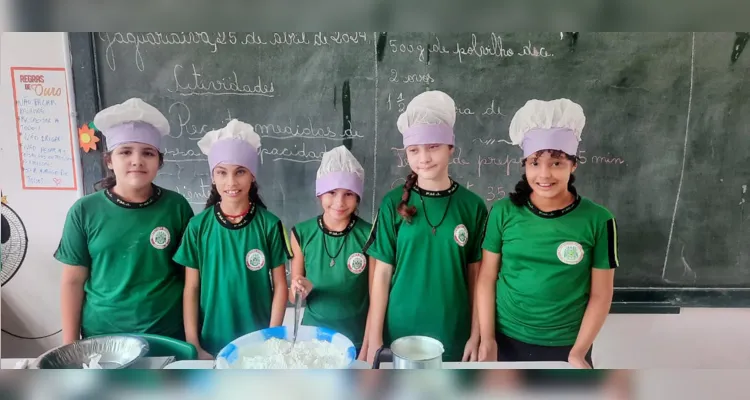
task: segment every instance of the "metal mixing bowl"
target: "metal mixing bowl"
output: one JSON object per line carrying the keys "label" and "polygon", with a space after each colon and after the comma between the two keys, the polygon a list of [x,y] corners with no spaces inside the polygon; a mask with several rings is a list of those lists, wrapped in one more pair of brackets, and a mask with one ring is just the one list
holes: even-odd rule
{"label": "metal mixing bowl", "polygon": [[36,369],[83,369],[83,364],[90,364],[92,355],[102,355],[98,363],[102,369],[121,369],[128,368],[148,353],[149,349],[148,342],[140,337],[127,335],[113,335],[84,339],[71,344],[58,347],[47,352],[38,357],[33,364]]}

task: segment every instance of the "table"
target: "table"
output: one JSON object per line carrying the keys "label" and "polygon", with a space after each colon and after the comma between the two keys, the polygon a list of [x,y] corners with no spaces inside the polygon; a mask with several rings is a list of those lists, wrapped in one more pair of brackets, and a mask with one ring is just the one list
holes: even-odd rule
{"label": "table", "polygon": [[[443,369],[571,369],[573,368],[568,362],[472,362],[443,362]],[[164,369],[213,369],[213,361],[198,360],[196,361],[177,361],[166,366]],[[353,369],[370,369],[368,364],[363,363],[355,365]],[[392,363],[381,363],[381,369],[392,369]]]}
{"label": "table", "polygon": [[[443,369],[569,369],[574,368],[566,362],[458,362],[443,362]],[[131,367],[131,369],[213,369],[214,361],[199,360],[191,361],[174,361],[174,357],[147,357],[140,360]],[[16,359],[4,359],[0,360],[0,369],[14,369],[18,363],[24,359],[14,358]],[[358,362],[352,369],[369,369],[369,364]],[[381,369],[392,369],[392,363],[381,363]],[[30,363],[35,359],[26,359]]]}
{"label": "table", "polygon": [[[175,358],[173,357],[146,357],[139,360],[129,368],[134,369],[162,369],[167,365],[174,362]],[[27,360],[30,366],[35,359],[33,358],[26,359],[20,358],[9,358],[0,360],[0,369],[15,369],[17,364],[23,360]]]}

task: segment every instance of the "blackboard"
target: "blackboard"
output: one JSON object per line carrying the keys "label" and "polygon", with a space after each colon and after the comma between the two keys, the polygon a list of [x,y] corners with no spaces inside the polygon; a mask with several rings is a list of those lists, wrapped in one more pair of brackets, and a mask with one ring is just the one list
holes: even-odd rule
{"label": "blackboard", "polygon": [[[413,96],[427,89],[444,90],[456,100],[457,112],[455,157],[450,168],[452,177],[484,198],[488,205],[510,193],[521,175],[520,149],[509,144],[508,127],[513,114],[529,99],[569,98],[581,104],[588,117],[579,152],[582,161],[576,175],[579,192],[608,207],[618,219],[621,268],[616,273],[616,300],[623,302],[700,306],[737,306],[750,304],[750,255],[747,207],[750,165],[746,161],[749,148],[750,96],[749,54],[736,54],[736,33],[472,33],[450,34],[366,32],[290,33],[115,33],[71,34],[79,125],[91,121],[96,110],[137,96],[161,109],[171,122],[173,132],[166,142],[166,162],[156,183],[185,195],[197,211],[203,208],[210,185],[207,163],[195,144],[202,134],[235,118],[254,124],[262,139],[259,180],[261,197],[288,227],[320,213],[314,194],[314,179],[322,152],[344,143],[366,168],[366,192],[359,209],[360,216],[372,220],[382,196],[408,174],[395,119]],[[90,152],[83,155],[86,191],[102,176],[100,153]]]}

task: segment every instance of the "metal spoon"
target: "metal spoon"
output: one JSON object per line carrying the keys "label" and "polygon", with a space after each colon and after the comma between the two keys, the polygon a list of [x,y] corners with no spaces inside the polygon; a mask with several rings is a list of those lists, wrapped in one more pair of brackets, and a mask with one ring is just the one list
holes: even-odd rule
{"label": "metal spoon", "polygon": [[295,297],[295,321],[293,333],[293,337],[291,345],[286,353],[290,353],[295,344],[297,339],[300,320],[300,314],[302,298],[298,290]]}

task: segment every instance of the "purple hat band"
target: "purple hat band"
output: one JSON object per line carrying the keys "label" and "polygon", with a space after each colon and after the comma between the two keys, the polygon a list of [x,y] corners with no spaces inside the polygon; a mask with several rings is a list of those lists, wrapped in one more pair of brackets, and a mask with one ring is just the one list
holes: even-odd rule
{"label": "purple hat band", "polygon": [[223,139],[216,142],[211,148],[208,158],[211,173],[214,169],[220,163],[236,165],[242,166],[248,169],[255,177],[258,167],[258,152],[251,144],[244,140],[231,138],[232,139]]}
{"label": "purple hat band", "polygon": [[433,125],[425,125],[421,124],[410,127],[403,134],[403,145],[406,147],[413,145],[434,144],[443,144],[454,145],[454,137],[453,128],[445,124]]}
{"label": "purple hat band", "polygon": [[551,128],[549,129],[534,129],[526,132],[521,146],[524,153],[524,159],[540,150],[560,150],[571,156],[576,156],[578,147],[579,141],[574,131],[566,128]]}
{"label": "purple hat band", "polygon": [[143,122],[126,122],[112,127],[103,132],[106,138],[107,149],[111,151],[116,147],[125,143],[140,143],[150,145],[159,150],[161,149],[161,140],[162,136],[158,130],[151,124]]}
{"label": "purple hat band", "polygon": [[364,184],[357,174],[350,172],[331,172],[316,180],[316,196],[319,196],[330,191],[337,189],[347,189],[357,194],[361,199],[363,196]]}

